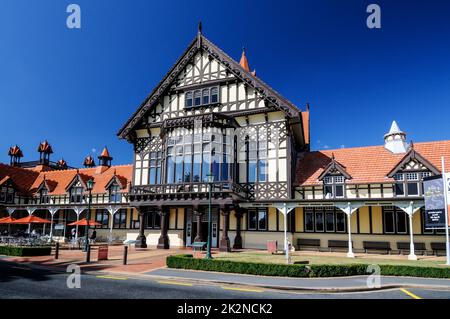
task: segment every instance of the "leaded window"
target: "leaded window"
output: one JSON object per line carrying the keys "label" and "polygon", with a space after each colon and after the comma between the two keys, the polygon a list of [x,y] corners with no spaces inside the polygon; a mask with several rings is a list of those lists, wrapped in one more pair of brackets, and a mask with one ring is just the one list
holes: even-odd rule
{"label": "leaded window", "polygon": [[408,231],[408,217],[406,213],[402,210],[396,207],[392,206],[383,207],[383,229],[385,234],[406,234]]}
{"label": "leaded window", "polygon": [[260,208],[256,209],[249,209],[247,214],[248,230],[260,230],[260,231],[269,229],[268,228],[268,213],[266,208]]}
{"label": "leaded window", "polygon": [[425,171],[427,172],[402,172],[394,174],[393,179],[395,180],[394,189],[396,196],[422,196],[423,192],[423,179],[427,177],[431,176],[431,172]]}
{"label": "leaded window", "polygon": [[340,175],[336,175],[334,176],[325,176],[323,180],[324,186],[324,192],[325,198],[341,198],[345,196],[345,180],[344,176]]}
{"label": "leaded window", "polygon": [[188,108],[204,106],[215,104],[219,102],[219,89],[216,85],[215,87],[206,88],[189,91],[185,92],[185,107]]}
{"label": "leaded window", "polygon": [[121,197],[120,186],[117,184],[115,183],[111,185],[109,189],[109,200],[110,202],[114,202],[116,203],[121,202]]}
{"label": "leaded window", "polygon": [[305,208],[304,217],[304,228],[305,232],[321,232],[338,233],[342,233],[346,232],[346,222],[345,213],[338,209],[333,207],[329,207],[321,208]]}

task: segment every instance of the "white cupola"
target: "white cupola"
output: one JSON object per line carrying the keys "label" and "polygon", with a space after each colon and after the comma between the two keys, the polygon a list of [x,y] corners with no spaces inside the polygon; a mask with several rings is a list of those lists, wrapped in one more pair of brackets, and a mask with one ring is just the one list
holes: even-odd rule
{"label": "white cupola", "polygon": [[392,123],[390,130],[387,134],[384,135],[385,144],[385,148],[391,152],[396,154],[401,153],[406,153],[408,150],[408,144],[406,141],[406,134],[400,130],[395,120]]}

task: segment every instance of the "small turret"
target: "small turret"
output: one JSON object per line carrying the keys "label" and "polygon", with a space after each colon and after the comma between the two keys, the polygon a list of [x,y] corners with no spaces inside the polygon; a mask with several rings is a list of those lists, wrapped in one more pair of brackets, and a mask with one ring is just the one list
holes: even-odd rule
{"label": "small turret", "polygon": [[61,159],[57,161],[57,166],[58,168],[63,170],[68,168],[67,162],[62,158]]}
{"label": "small turret", "polygon": [[40,143],[37,150],[40,154],[40,158],[39,160],[40,164],[49,164],[50,160],[50,154],[54,153],[53,152],[51,145],[49,144],[47,140],[43,141],[45,142]]}
{"label": "small turret", "polygon": [[106,146],[105,147],[102,152],[100,156],[98,157],[99,161],[99,166],[104,166],[109,167],[111,166],[111,162],[113,158],[110,155],[108,150]]}
{"label": "small turret", "polygon": [[396,122],[397,121],[393,121],[389,132],[384,136],[385,144],[385,148],[391,152],[396,154],[401,153],[406,153],[408,150],[408,144],[406,141],[406,133],[402,132]]}
{"label": "small turret", "polygon": [[13,166],[17,166],[20,162],[20,158],[24,157],[23,156],[23,153],[20,148],[20,147],[16,145],[12,147],[10,147],[8,154],[9,157],[10,155],[10,165]]}
{"label": "small turret", "polygon": [[95,167],[96,165],[94,159],[93,160],[92,156],[88,155],[84,160],[83,165],[84,166],[87,168]]}

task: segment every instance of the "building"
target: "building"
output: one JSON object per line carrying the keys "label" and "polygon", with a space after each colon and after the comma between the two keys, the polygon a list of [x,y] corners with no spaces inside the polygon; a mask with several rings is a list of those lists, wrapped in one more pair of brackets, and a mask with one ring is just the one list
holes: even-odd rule
{"label": "building", "polygon": [[290,243],[325,248],[336,246],[347,249],[350,258],[354,251],[378,245],[396,250],[406,245],[412,259],[416,258],[414,250],[433,250],[432,243],[444,243],[444,237],[439,231],[425,229],[423,221],[423,199],[422,178],[441,173],[441,155],[450,163],[450,141],[407,143],[406,135],[395,122],[384,138],[384,145],[378,146],[319,151],[310,151],[309,105],[302,111],[262,81],[250,67],[244,50],[239,64],[205,37],[200,28],[197,35],[162,80],[120,129],[118,136],[134,145],[134,163],[128,166],[111,166],[111,157],[106,149],[99,158],[100,162],[96,168],[92,157],[86,158],[83,169],[64,169],[58,165],[51,167],[48,148],[43,146],[38,167],[24,168],[20,160],[21,151],[11,148],[11,165],[0,165],[0,187],[5,190],[3,205],[7,211],[24,210],[30,214],[42,209],[55,217],[62,212],[78,217],[86,211],[85,181],[94,177],[95,185],[92,216],[108,229],[98,231],[100,235],[138,239],[137,248],[152,245],[162,248],[191,245],[194,241],[206,241],[210,185],[212,210],[212,246],[224,251],[234,248],[264,248],[267,240],[277,240],[282,243],[285,229]]}

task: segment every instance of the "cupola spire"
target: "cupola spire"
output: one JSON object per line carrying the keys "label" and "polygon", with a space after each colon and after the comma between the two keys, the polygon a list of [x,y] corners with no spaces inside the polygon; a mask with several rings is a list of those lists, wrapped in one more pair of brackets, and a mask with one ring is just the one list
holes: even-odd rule
{"label": "cupola spire", "polygon": [[406,133],[400,130],[400,129],[396,121],[394,120],[391,125],[391,127],[388,133],[384,135],[385,144],[385,148],[391,152],[396,154],[401,153],[406,153],[408,149],[408,144],[406,141]]}

